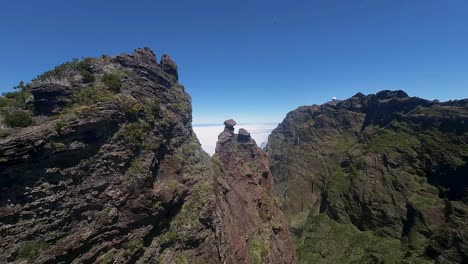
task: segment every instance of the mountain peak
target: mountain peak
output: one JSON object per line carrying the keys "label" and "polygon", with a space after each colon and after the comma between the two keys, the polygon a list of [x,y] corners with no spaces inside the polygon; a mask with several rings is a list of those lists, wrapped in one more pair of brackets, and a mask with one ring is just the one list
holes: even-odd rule
{"label": "mountain peak", "polygon": [[376,97],[381,100],[387,99],[400,98],[406,98],[410,96],[405,92],[401,90],[382,90],[376,94]]}

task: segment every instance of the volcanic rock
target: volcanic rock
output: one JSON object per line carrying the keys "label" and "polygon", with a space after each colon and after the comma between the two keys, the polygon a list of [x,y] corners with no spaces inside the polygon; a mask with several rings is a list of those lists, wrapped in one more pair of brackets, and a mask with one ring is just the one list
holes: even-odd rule
{"label": "volcanic rock", "polygon": [[171,75],[175,76],[176,80],[178,80],[178,69],[177,64],[173,61],[169,55],[165,54],[161,57],[160,65],[165,72]]}
{"label": "volcanic rock", "polygon": [[[217,158],[211,159],[202,149],[192,129],[190,97],[177,81],[177,67],[168,56],[163,56],[159,65],[154,54],[148,47],[117,56],[87,59],[97,81],[112,70],[122,73],[120,91],[111,91],[101,86],[92,87],[93,93],[86,93],[87,100],[74,100],[73,92],[90,87],[72,74],[51,71],[48,75],[61,74],[40,79],[32,89],[38,115],[51,115],[48,119],[35,115],[32,127],[16,128],[0,139],[0,263],[189,263],[295,263],[294,252],[285,219],[280,212],[273,193],[272,179],[264,152],[245,143],[234,152],[230,151],[237,138],[231,130],[222,132]],[[70,86],[55,83],[57,79]]]}
{"label": "volcanic rock", "polygon": [[251,144],[246,144],[238,140],[239,137],[245,137],[249,133],[241,128],[243,135],[234,134],[232,139],[217,145],[216,153],[213,157],[220,165],[222,172],[220,176],[229,188],[223,198],[218,200],[222,211],[223,222],[230,223],[230,227],[226,234],[229,242],[229,247],[236,249],[234,257],[236,263],[295,263],[295,253],[290,239],[288,226],[276,200],[273,187],[273,177],[269,170],[266,153],[256,145],[254,140],[250,140]]}
{"label": "volcanic rock", "polygon": [[234,126],[236,125],[236,121],[232,119],[227,119],[229,120],[225,120],[224,123],[225,127],[224,131],[228,131],[233,132],[234,130]]}
{"label": "volcanic rock", "polygon": [[72,92],[72,88],[68,86],[58,84],[50,83],[46,83],[32,87],[31,92],[34,97],[33,102],[36,112],[40,115],[49,115],[56,114],[64,107],[71,102],[70,96]]}
{"label": "volcanic rock", "polygon": [[240,128],[239,131],[239,135],[238,140],[241,141],[247,141],[251,139],[250,133],[245,129],[244,128]]}
{"label": "volcanic rock", "polygon": [[[292,233],[296,235],[298,257],[300,263],[342,263],[343,259],[355,263],[420,263],[430,260],[439,263],[464,263],[468,261],[468,239],[454,234],[468,234],[468,141],[468,99],[438,103],[411,96],[402,91],[383,91],[376,94],[366,95],[361,93],[333,105],[303,106],[289,113],[283,121],[271,134],[268,141],[268,152],[270,159],[270,168],[275,178],[275,186],[286,213],[290,216]],[[456,206],[458,213],[452,210]]]}
{"label": "volcanic rock", "polygon": [[226,120],[224,121],[224,125],[227,127],[232,128],[237,124],[235,120],[231,119]]}
{"label": "volcanic rock", "polygon": [[217,140],[216,150],[219,150],[220,146],[224,144],[229,141],[231,141],[234,135],[234,126],[236,125],[236,121],[233,120],[233,119],[229,119],[224,121],[225,128],[224,129],[218,136],[218,142]]}
{"label": "volcanic rock", "polygon": [[239,131],[239,135],[246,137],[250,137],[250,133],[245,129],[244,128],[240,128]]}

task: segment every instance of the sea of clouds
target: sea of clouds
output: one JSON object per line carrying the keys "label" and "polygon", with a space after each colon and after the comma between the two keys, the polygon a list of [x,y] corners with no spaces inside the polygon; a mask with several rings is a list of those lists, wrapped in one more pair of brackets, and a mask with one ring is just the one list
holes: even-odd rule
{"label": "sea of clouds", "polygon": [[[223,131],[225,125],[194,125],[193,128],[201,144],[203,149],[210,155],[214,154],[218,135]],[[251,136],[256,142],[259,146],[263,148],[266,144],[269,135],[273,129],[277,127],[277,124],[239,124],[235,126],[235,133],[238,133],[238,128],[243,128],[250,132]]]}

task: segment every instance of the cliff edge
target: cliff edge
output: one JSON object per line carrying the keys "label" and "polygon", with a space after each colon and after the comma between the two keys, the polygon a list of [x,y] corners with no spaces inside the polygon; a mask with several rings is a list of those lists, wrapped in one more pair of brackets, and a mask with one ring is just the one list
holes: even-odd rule
{"label": "cliff edge", "polygon": [[[243,229],[241,218],[251,214],[251,208],[243,207],[243,200],[234,201],[227,189],[237,190],[233,175],[222,173],[235,166],[223,159],[222,165],[213,161],[202,149],[192,129],[191,100],[178,80],[177,64],[166,54],[158,62],[154,53],[148,48],[141,48],[130,54],[124,54],[114,57],[86,58],[65,63],[37,77],[28,84],[21,83],[16,91],[0,96],[0,236],[0,262],[7,263],[259,263],[266,259],[272,263],[294,263],[292,245],[288,239],[287,227],[280,224],[268,227],[279,234],[259,231],[267,228],[265,220],[249,222],[247,232],[236,233],[232,230]],[[271,176],[263,197],[249,187],[241,192],[247,197],[254,196],[258,205],[271,203]],[[261,159],[249,160],[256,166],[268,171],[265,161],[263,153]],[[268,220],[284,223],[276,207],[271,207],[274,213]],[[241,162],[240,155],[235,161]]]}

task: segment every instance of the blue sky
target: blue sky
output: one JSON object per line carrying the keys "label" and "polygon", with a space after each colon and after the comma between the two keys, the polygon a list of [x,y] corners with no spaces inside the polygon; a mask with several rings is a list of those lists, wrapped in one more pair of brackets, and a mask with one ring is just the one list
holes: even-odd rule
{"label": "blue sky", "polygon": [[164,52],[169,54],[178,62],[180,79],[193,98],[194,123],[218,123],[232,116],[244,123],[280,122],[287,112],[299,106],[325,102],[334,96],[341,100],[358,92],[373,93],[383,89],[403,89],[411,95],[432,99],[448,100],[468,97],[468,1],[386,0],[260,1],[247,0],[225,1],[151,1],[41,0],[3,1],[0,11],[0,92],[8,91],[21,80],[27,81],[41,73],[75,57],[109,55],[131,52],[138,47],[149,46],[160,57]]}

